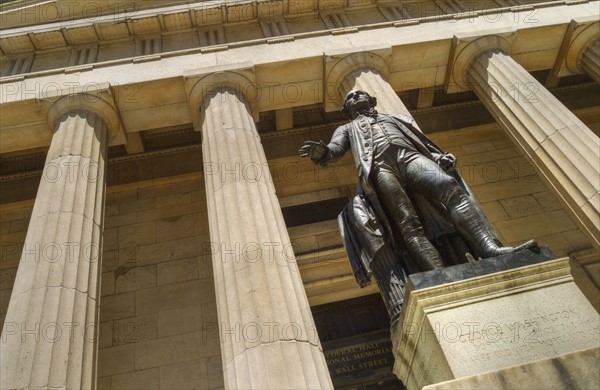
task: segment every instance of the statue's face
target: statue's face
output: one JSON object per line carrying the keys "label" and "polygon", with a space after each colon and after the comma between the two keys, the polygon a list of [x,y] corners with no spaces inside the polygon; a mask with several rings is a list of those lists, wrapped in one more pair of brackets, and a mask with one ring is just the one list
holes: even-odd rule
{"label": "statue's face", "polygon": [[350,114],[354,117],[354,113],[364,110],[368,110],[372,107],[371,98],[366,92],[362,91],[352,91],[348,93],[345,99],[345,106]]}

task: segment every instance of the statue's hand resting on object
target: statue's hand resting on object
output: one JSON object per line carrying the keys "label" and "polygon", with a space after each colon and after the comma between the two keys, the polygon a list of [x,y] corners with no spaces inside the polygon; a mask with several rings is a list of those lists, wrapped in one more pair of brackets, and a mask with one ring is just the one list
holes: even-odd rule
{"label": "statue's hand resting on object", "polygon": [[448,173],[454,171],[454,170],[456,166],[457,159],[453,154],[449,153],[445,153],[436,158],[436,160],[437,164],[446,172]]}

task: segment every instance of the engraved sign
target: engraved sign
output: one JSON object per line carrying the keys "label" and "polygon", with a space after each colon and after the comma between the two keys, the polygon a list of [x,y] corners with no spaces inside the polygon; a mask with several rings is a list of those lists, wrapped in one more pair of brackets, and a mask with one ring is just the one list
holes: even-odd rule
{"label": "engraved sign", "polygon": [[332,379],[335,385],[358,380],[381,378],[388,378],[392,373],[392,369],[394,361],[392,350],[392,346],[390,338],[382,339],[353,345],[349,345],[339,348],[326,350],[325,355]]}

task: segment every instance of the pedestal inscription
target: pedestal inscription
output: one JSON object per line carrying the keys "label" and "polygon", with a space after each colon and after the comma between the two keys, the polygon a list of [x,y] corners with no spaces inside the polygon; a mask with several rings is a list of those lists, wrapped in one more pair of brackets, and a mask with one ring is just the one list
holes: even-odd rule
{"label": "pedestal inscription", "polygon": [[522,364],[600,345],[600,330],[597,316],[591,306],[587,307],[573,306],[573,302],[581,302],[581,292],[575,289],[572,283],[562,283],[540,289],[503,294],[491,299],[438,311],[428,314],[428,320],[433,330],[432,334],[422,333],[419,342],[427,342],[427,338],[435,338],[443,350],[454,377],[463,377],[518,364]]}

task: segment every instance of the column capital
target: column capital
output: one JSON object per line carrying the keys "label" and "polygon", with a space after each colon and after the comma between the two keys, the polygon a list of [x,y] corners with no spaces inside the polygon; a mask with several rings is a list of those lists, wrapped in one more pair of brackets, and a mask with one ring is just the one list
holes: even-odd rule
{"label": "column capital", "polygon": [[191,70],[183,72],[184,83],[188,97],[192,118],[193,126],[196,131],[201,131],[203,119],[200,108],[206,98],[217,92],[219,89],[228,88],[235,90],[243,97],[250,106],[253,119],[256,123],[259,118],[257,109],[255,104],[258,94],[254,66],[251,61],[227,66],[210,67]]}
{"label": "column capital", "polygon": [[126,138],[124,128],[109,83],[101,83],[92,85],[80,86],[72,88],[63,89],[50,96],[38,96],[38,102],[42,111],[46,116],[48,124],[52,132],[54,132],[58,122],[63,115],[71,111],[83,110],[92,112],[100,116],[105,122],[108,128],[108,146],[126,144]]}
{"label": "column capital", "polygon": [[570,24],[565,35],[554,65],[553,72],[559,77],[563,77],[571,75],[585,73],[581,66],[581,60],[583,55],[586,50],[594,40],[600,38],[600,23],[595,15],[589,17],[573,19]]}
{"label": "column capital", "polygon": [[453,93],[466,91],[471,89],[467,77],[468,68],[476,57],[485,52],[492,50],[499,50],[509,55],[512,50],[512,46],[517,34],[516,30],[512,29],[498,29],[485,36],[466,34],[460,34],[454,35],[447,68],[445,80],[445,86],[448,93]]}
{"label": "column capital", "polygon": [[378,72],[383,78],[387,79],[390,72],[391,64],[392,48],[388,46],[367,46],[365,47],[359,47],[352,50],[345,49],[328,51],[324,52],[324,76],[323,99],[326,112],[336,111],[341,107],[343,96],[348,91],[341,91],[340,87],[343,83],[344,79],[356,71],[363,69],[367,69]]}

